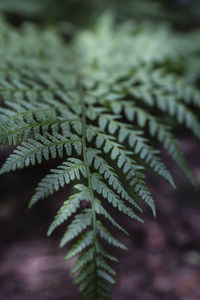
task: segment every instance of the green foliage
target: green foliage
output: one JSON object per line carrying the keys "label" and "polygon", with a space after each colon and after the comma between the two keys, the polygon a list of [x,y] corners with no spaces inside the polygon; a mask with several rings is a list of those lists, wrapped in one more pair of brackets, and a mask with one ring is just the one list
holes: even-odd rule
{"label": "green foliage", "polygon": [[[115,270],[108,264],[118,260],[107,252],[105,244],[126,250],[126,246],[116,239],[104,224],[106,218],[115,227],[127,234],[125,230],[113,216],[116,210],[125,215],[142,222],[142,209],[145,202],[156,216],[155,203],[145,181],[146,170],[150,170],[166,181],[174,188],[175,186],[172,176],[161,158],[160,153],[154,142],[156,140],[165,148],[190,181],[194,183],[192,175],[178,146],[174,131],[179,125],[189,130],[198,138],[200,137],[200,125],[198,115],[200,104],[200,93],[198,88],[199,70],[192,67],[192,60],[199,63],[200,43],[199,32],[186,35],[174,33],[165,25],[155,26],[150,23],[138,25],[132,22],[117,26],[110,15],[104,15],[93,30],[79,32],[71,43],[66,44],[62,35],[52,28],[42,30],[28,23],[16,30],[1,19],[0,24],[0,142],[4,144],[8,143],[16,148],[0,169],[1,174],[41,163],[46,160],[62,157],[63,163],[44,177],[38,184],[29,205],[31,206],[69,184],[73,186],[71,196],[64,200],[48,231],[48,236],[68,219],[70,223],[60,242],[61,248],[73,240],[73,243],[65,259],[80,255],[71,271],[78,272],[75,282],[79,284],[79,290],[83,299],[109,299],[109,284],[114,284]],[[83,201],[87,201],[89,206],[84,208]],[[109,205],[103,205],[107,201]]]}
{"label": "green foliage", "polygon": [[77,0],[29,0],[0,0],[0,11],[4,12],[14,23],[20,18],[22,22],[30,18],[36,22],[49,23],[60,21],[68,21],[62,25],[62,29],[67,33],[69,33],[75,29],[74,25],[77,26],[87,26],[94,22],[98,16],[108,11],[113,11],[119,20],[136,19],[139,21],[144,20],[163,21],[168,21],[175,25],[185,25],[187,26],[200,25],[199,21],[200,5],[198,0],[126,0],[125,3],[120,0],[83,0],[85,1]]}

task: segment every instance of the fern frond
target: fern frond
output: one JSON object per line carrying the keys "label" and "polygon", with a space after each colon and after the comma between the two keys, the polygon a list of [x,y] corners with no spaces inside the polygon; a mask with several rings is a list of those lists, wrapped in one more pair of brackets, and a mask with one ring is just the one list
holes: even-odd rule
{"label": "fern frond", "polygon": [[54,219],[48,230],[48,235],[51,235],[52,232],[65,221],[74,213],[75,213],[80,206],[80,201],[83,199],[88,199],[90,194],[88,188],[87,189],[84,185],[76,184],[78,185],[73,186],[81,192],[79,192],[74,194],[69,197],[69,199],[64,202]]}
{"label": "fern frond", "polygon": [[[105,128],[108,122],[108,130],[110,134],[114,134],[118,129],[118,139],[119,143],[123,143],[127,138],[130,148],[134,149],[134,153],[139,155],[140,158],[144,160],[149,167],[157,174],[163,178],[168,182],[175,188],[175,185],[171,175],[159,157],[157,156],[158,152],[148,145],[148,140],[141,136],[142,131],[137,131],[132,128],[129,124],[125,124],[119,121],[115,120],[116,116],[110,115],[105,115],[105,114],[100,117],[99,121],[99,125],[101,129]],[[143,124],[146,121],[142,121],[139,118],[138,122]],[[130,114],[131,111],[127,112]],[[101,125],[103,122],[103,126]]]}
{"label": "fern frond", "polygon": [[[124,112],[126,117],[128,121],[132,122],[136,121],[139,126],[144,129],[148,123],[148,130],[151,137],[157,137],[158,140],[168,152],[168,153],[182,170],[187,178],[189,179],[191,183],[195,185],[194,179],[192,175],[188,165],[183,155],[177,145],[177,141],[173,134],[170,131],[170,127],[164,124],[155,116],[154,116],[147,111],[139,107],[135,107],[130,101],[122,101],[122,110],[124,107]],[[171,180],[170,175],[169,180],[173,187],[175,185]],[[112,103],[111,106],[113,112],[115,111],[112,106],[115,103]]]}
{"label": "fern frond", "polygon": [[[32,105],[30,102],[20,101],[16,103],[10,102],[6,102],[7,108],[0,108],[1,116],[1,127],[0,140],[4,145],[7,141],[11,144],[16,145],[28,140],[33,133],[35,140],[38,140],[41,132],[43,136],[50,131],[54,135],[58,134],[60,129],[64,130],[67,125],[69,131],[69,125],[76,121],[76,120],[71,113],[64,116],[59,115],[54,108],[43,103],[39,104]],[[65,118],[68,117],[68,119]]]}
{"label": "fern frond", "polygon": [[83,234],[80,239],[78,239],[74,245],[73,245],[71,249],[68,253],[65,259],[69,259],[78,254],[82,251],[87,247],[92,244],[93,238],[93,234],[92,230],[90,230]]}
{"label": "fern frond", "polygon": [[62,247],[71,240],[75,238],[77,236],[90,225],[91,225],[91,217],[89,212],[87,210],[85,213],[79,214],[77,215],[69,226],[67,230],[62,238],[60,243],[60,247]]}
{"label": "fern frond", "polygon": [[94,163],[94,167],[100,174],[104,175],[104,178],[109,181],[108,182],[109,185],[124,199],[134,206],[140,211],[142,212],[141,208],[138,206],[136,202],[132,199],[128,193],[124,188],[118,177],[111,166],[109,166],[105,160],[101,157],[99,155],[101,152],[97,150],[90,148],[87,152],[87,161],[90,166]]}
{"label": "fern frond", "polygon": [[100,194],[106,199],[107,199],[109,203],[110,203],[120,211],[132,218],[135,219],[136,219],[141,222],[143,222],[133,211],[130,207],[126,206],[122,200],[110,189],[108,188],[106,184],[101,181],[101,179],[100,175],[94,173],[92,176],[91,181],[91,185],[94,191],[95,191]]}
{"label": "fern frond", "polygon": [[103,239],[104,239],[110,244],[117,247],[121,248],[125,250],[127,250],[127,248],[121,243],[116,240],[110,233],[101,223],[100,221],[97,222],[97,226],[99,233],[100,237]]}
{"label": "fern frond", "polygon": [[[200,104],[200,94],[198,86],[199,70],[192,68],[191,57],[199,64],[200,44],[197,40],[198,33],[185,35],[175,33],[169,28],[163,25],[159,26],[131,23],[116,25],[113,17],[108,15],[102,17],[93,30],[80,30],[68,44],[58,30],[52,28],[40,29],[30,23],[15,30],[0,18],[0,54],[4,53],[0,61],[0,143],[13,145],[15,150],[6,160],[0,170],[0,174],[38,164],[53,159],[60,158],[64,161],[52,170],[39,182],[28,207],[31,207],[40,200],[46,198],[67,185],[73,183],[71,195],[63,201],[48,230],[49,236],[60,226],[69,223],[61,240],[60,247],[73,243],[65,259],[79,255],[71,272],[77,273],[75,281],[79,286],[79,291],[83,299],[109,299],[110,284],[114,284],[116,273],[110,263],[117,262],[117,258],[104,248],[104,243],[125,250],[126,246],[111,234],[112,228],[107,229],[104,224],[105,219],[123,233],[128,234],[115,217],[115,208],[122,214],[141,222],[142,204],[147,204],[156,216],[155,202],[145,180],[146,171],[150,170],[166,181],[175,189],[175,182],[160,155],[160,151],[153,141],[157,140],[173,159],[193,184],[194,182],[191,172],[178,146],[175,129],[179,126],[183,126],[191,131],[196,137],[200,138],[199,112]],[[109,203],[108,208],[104,206],[105,201]]]}
{"label": "fern frond", "polygon": [[57,167],[57,169],[53,169],[50,171],[51,173],[44,177],[39,183],[34,195],[33,196],[29,204],[29,207],[31,207],[38,201],[47,197],[60,189],[60,187],[64,187],[66,183],[67,184],[74,180],[80,180],[81,176],[87,177],[86,168],[84,162],[79,159],[72,158],[68,158],[68,161]]}
{"label": "fern frond", "polygon": [[73,273],[77,272],[80,269],[85,265],[86,265],[93,260],[94,252],[94,248],[90,248],[82,254],[76,262],[73,267],[72,272]]}
{"label": "fern frond", "polygon": [[60,157],[63,157],[63,152],[66,151],[67,155],[71,155],[72,151],[72,145],[80,156],[82,150],[81,147],[81,143],[79,138],[72,140],[70,140],[60,135],[56,135],[56,137],[49,135],[48,138],[40,135],[37,140],[29,139],[29,142],[23,142],[22,145],[17,147],[13,154],[10,155],[0,170],[0,174],[1,174],[18,169],[22,169],[31,165],[35,165],[37,163],[42,163],[42,159],[49,160],[50,156],[53,158],[57,158],[57,152]]}
{"label": "fern frond", "polygon": [[110,215],[104,208],[101,204],[101,202],[96,199],[95,204],[95,210],[96,214],[102,215],[111,222],[113,226],[114,226],[123,232],[128,235],[127,231],[114,220]]}

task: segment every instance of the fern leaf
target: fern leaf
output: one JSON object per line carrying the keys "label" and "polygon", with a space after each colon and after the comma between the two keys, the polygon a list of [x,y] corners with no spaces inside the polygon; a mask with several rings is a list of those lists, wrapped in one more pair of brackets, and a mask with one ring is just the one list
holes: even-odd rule
{"label": "fern leaf", "polygon": [[[1,174],[41,163],[45,160],[62,159],[62,163],[50,171],[38,184],[29,205],[31,207],[40,200],[46,198],[62,188],[73,182],[74,186],[68,199],[64,199],[48,230],[48,236],[67,221],[68,225],[60,243],[61,248],[69,242],[73,243],[65,259],[79,255],[72,270],[73,273],[79,272],[74,281],[79,284],[79,290],[83,299],[110,299],[110,284],[114,284],[116,273],[109,263],[117,262],[117,258],[104,248],[103,243],[126,250],[125,246],[113,236],[103,223],[107,219],[111,224],[122,232],[128,234],[115,217],[115,208],[121,213],[137,221],[143,222],[135,211],[142,213],[141,204],[146,203],[156,216],[155,202],[146,183],[146,170],[153,172],[169,183],[174,189],[175,183],[160,154],[160,150],[154,142],[155,138],[174,160],[191,182],[195,182],[185,159],[178,146],[175,129],[179,126],[189,129],[196,137],[200,139],[200,126],[199,119],[200,97],[198,77],[199,55],[200,51],[198,33],[185,35],[176,33],[164,25],[156,26],[149,24],[138,25],[131,22],[124,24],[116,22],[109,14],[101,17],[94,30],[79,30],[74,38],[67,42],[57,29],[48,28],[42,29],[32,24],[25,25],[15,29],[0,17],[0,53],[4,53],[0,62],[0,143],[14,145],[14,151],[6,160],[0,170]],[[105,209],[104,200],[111,204]],[[196,66],[192,66],[192,60]]]}
{"label": "fern leaf", "polygon": [[[61,224],[65,221],[74,213],[75,213],[80,206],[80,200],[85,199],[85,196],[89,196],[87,189],[83,189],[81,192],[74,194],[73,195],[69,197],[69,199],[65,201],[56,215],[54,220],[50,226],[47,234],[49,235]],[[79,189],[81,188],[77,185],[76,184],[75,188]]]}
{"label": "fern leaf", "polygon": [[87,247],[92,244],[93,236],[93,231],[89,231],[87,232],[83,235],[81,237],[72,247],[71,250],[70,250],[65,258],[65,259],[69,259],[78,254],[82,251]]}
{"label": "fern leaf", "polygon": [[74,273],[78,271],[80,269],[85,265],[92,261],[93,260],[94,252],[94,248],[89,248],[88,250],[81,255],[74,265],[72,269],[72,273]]}
{"label": "fern leaf", "polygon": [[103,197],[109,201],[107,202],[109,202],[120,211],[132,218],[135,219],[136,219],[141,222],[143,222],[133,211],[131,208],[126,206],[122,200],[110,189],[98,178],[100,176],[96,177],[94,173],[91,180],[92,187],[97,193],[102,194]]}
{"label": "fern leaf", "polygon": [[59,165],[57,169],[52,169],[50,174],[49,174],[42,179],[39,183],[35,193],[32,198],[29,204],[29,207],[32,207],[35,203],[41,199],[43,199],[54,193],[54,191],[57,191],[62,187],[74,180],[80,180],[81,175],[85,177],[87,176],[86,171],[85,165],[84,164],[81,160],[73,158],[69,158],[68,162],[64,162],[60,167]]}
{"label": "fern leaf", "polygon": [[99,220],[97,223],[97,227],[101,238],[102,238],[108,242],[110,244],[117,247],[121,248],[125,250],[127,250],[127,248],[121,243],[116,240],[110,233],[101,223]]}
{"label": "fern leaf", "polygon": [[114,220],[110,215],[104,208],[101,204],[101,202],[96,200],[95,203],[95,212],[98,214],[102,215],[112,223],[112,225],[116,227],[123,232],[128,235],[127,231]]}
{"label": "fern leaf", "polygon": [[89,211],[86,212],[82,214],[79,214],[77,215],[69,226],[67,230],[62,238],[60,243],[60,247],[62,247],[71,240],[75,238],[77,236],[83,231],[90,225],[91,225],[91,216],[89,213]]}
{"label": "fern leaf", "polygon": [[56,138],[52,136],[48,139],[45,137],[40,136],[40,139],[36,140],[29,139],[29,142],[23,142],[21,146],[18,146],[14,153],[10,155],[5,163],[0,170],[0,174],[1,174],[18,169],[22,169],[30,165],[34,165],[37,163],[41,163],[43,158],[49,160],[51,154],[51,158],[56,158],[57,154],[61,157],[63,156],[63,151],[64,149],[69,156],[72,150],[72,144],[76,150],[78,154],[80,154],[79,143],[79,139],[75,140],[68,140],[61,136],[57,136]]}
{"label": "fern leaf", "polygon": [[143,211],[141,209],[138,205],[130,196],[124,188],[121,183],[117,176],[112,167],[108,165],[106,161],[101,157],[97,154],[100,154],[101,152],[97,150],[89,148],[87,152],[87,160],[89,165],[91,165],[93,161],[94,163],[94,167],[100,174],[104,175],[104,177],[107,181],[108,179],[108,184],[124,199],[134,206],[141,212]]}

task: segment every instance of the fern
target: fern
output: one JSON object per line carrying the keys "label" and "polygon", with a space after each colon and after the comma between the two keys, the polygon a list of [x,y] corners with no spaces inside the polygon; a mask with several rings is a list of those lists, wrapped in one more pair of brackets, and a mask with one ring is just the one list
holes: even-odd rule
{"label": "fern", "polygon": [[[0,174],[38,164],[45,160],[60,158],[64,161],[54,169],[40,181],[30,202],[29,208],[70,183],[73,187],[70,197],[64,200],[48,230],[48,235],[68,220],[69,224],[60,242],[60,248],[72,241],[71,248],[66,256],[66,260],[77,255],[79,256],[72,270],[73,274],[78,272],[75,281],[79,286],[79,291],[83,299],[109,299],[109,284],[115,284],[115,272],[109,263],[116,262],[116,258],[107,252],[105,244],[124,249],[128,248],[117,240],[104,224],[105,219],[122,232],[128,234],[113,216],[115,210],[138,221],[143,222],[141,214],[145,202],[156,216],[156,210],[154,201],[145,181],[146,170],[153,172],[175,188],[175,183],[152,139],[159,141],[193,184],[195,184],[187,163],[180,150],[173,130],[179,125],[184,126],[198,138],[200,137],[200,126],[198,114],[200,103],[200,92],[197,87],[197,80],[192,75],[190,56],[199,61],[199,46],[197,34],[188,34],[189,44],[186,35],[174,33],[164,25],[158,28],[152,25],[137,25],[131,22],[117,27],[110,15],[106,15],[99,21],[94,30],[79,32],[73,41],[66,46],[63,36],[57,31],[51,28],[42,30],[32,25],[28,24],[17,30],[8,25],[2,18],[0,22],[0,53],[6,52],[0,63],[0,144],[8,143],[16,148],[1,167]],[[83,199],[90,205],[85,209],[82,204]],[[110,204],[105,206],[105,200]]]}

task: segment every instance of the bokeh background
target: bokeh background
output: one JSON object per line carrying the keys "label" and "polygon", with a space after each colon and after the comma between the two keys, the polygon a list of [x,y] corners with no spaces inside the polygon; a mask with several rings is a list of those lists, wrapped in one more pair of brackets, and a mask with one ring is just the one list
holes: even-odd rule
{"label": "bokeh background", "polygon": [[[147,210],[144,215],[145,224],[143,225],[118,215],[121,224],[126,223],[126,227],[130,234],[129,239],[118,233],[118,238],[128,246],[130,252],[115,250],[120,262],[116,267],[117,273],[117,286],[113,288],[112,299],[117,300],[196,300],[200,299],[200,192],[191,186],[164,152],[163,155],[175,179],[177,186],[177,191],[173,191],[167,184],[156,178],[148,176],[148,185],[157,203],[157,220],[153,219],[151,215]],[[49,169],[56,166],[56,161],[5,175],[0,178],[0,299],[5,300],[63,300],[80,299],[73,281],[70,271],[73,261],[64,262],[63,258],[68,249],[58,249],[59,240],[65,228],[57,230],[51,238],[46,238],[46,232],[51,221],[62,200],[70,191],[70,187],[64,189],[48,199],[41,202],[29,212],[27,208],[28,202],[39,179],[43,177]],[[0,0],[0,11],[13,26],[19,27],[25,22],[30,21],[38,24],[42,27],[47,25],[58,26],[64,31],[67,40],[73,38],[73,31],[92,26],[100,15],[106,11],[111,11],[119,22],[130,19],[138,22],[151,21],[159,25],[159,22],[167,22],[177,31],[190,31],[200,27],[200,0],[165,0],[161,1],[141,0],[112,1],[104,0]],[[200,143],[183,131],[179,130],[180,146],[188,161],[196,180],[200,187]],[[11,149],[6,146],[0,146],[0,162],[1,166]]]}

